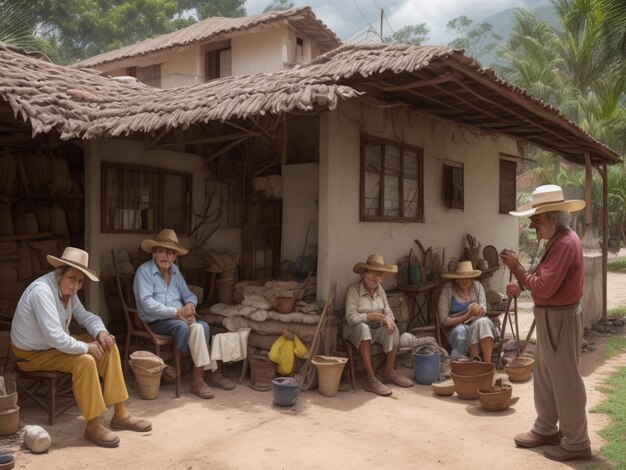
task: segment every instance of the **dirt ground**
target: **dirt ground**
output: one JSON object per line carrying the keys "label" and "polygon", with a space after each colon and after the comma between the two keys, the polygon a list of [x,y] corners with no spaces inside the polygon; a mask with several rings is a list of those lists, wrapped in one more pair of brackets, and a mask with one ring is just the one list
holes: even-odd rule
{"label": "dirt ground", "polygon": [[[152,420],[153,430],[147,434],[120,431],[121,445],[114,449],[98,448],[82,438],[84,422],[75,408],[70,409],[52,426],[44,425],[52,437],[52,446],[47,454],[35,455],[19,447],[18,438],[0,439],[0,447],[17,450],[15,469],[22,469],[186,469],[257,469],[390,468],[397,469],[464,468],[471,469],[512,468],[612,468],[598,453],[603,443],[597,432],[608,424],[606,415],[589,413],[588,418],[594,456],[592,461],[565,465],[544,459],[540,449],[517,449],[512,439],[515,434],[529,429],[535,416],[531,381],[514,385],[513,395],[520,400],[505,412],[485,412],[476,401],[463,401],[455,397],[437,397],[428,386],[416,385],[408,389],[395,388],[391,398],[379,397],[359,389],[355,394],[343,385],[337,397],[323,397],[315,390],[302,393],[293,409],[272,406],[272,392],[255,392],[244,383],[231,392],[216,390],[215,399],[204,401],[187,393],[188,381],[184,385],[185,392],[180,399],[175,399],[173,385],[162,386],[158,400],[141,400],[133,384],[129,384],[131,396],[129,407],[132,413]],[[588,409],[604,400],[598,386],[618,367],[626,364],[626,353],[606,361],[602,354],[605,344],[613,335],[594,335],[595,351],[583,354],[581,367],[588,394]],[[609,308],[626,304],[626,275],[609,274]],[[47,423],[43,412],[29,404],[21,409],[21,425]],[[520,316],[521,331],[524,335],[531,322],[531,314],[524,309]],[[235,379],[238,374],[238,367],[226,370]],[[412,369],[400,368],[408,376],[412,375]],[[615,333],[626,337],[626,327]],[[111,414],[105,414],[107,424]]]}

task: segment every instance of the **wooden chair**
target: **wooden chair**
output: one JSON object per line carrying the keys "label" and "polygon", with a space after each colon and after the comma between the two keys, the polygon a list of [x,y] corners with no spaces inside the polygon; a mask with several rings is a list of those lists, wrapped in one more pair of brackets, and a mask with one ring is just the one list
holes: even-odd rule
{"label": "wooden chair", "polygon": [[126,320],[127,324],[127,332],[124,351],[124,373],[126,374],[128,370],[131,343],[133,339],[139,340],[151,345],[156,355],[166,358],[162,353],[162,348],[171,348],[173,353],[174,362],[176,371],[176,398],[180,397],[181,379],[182,374],[181,363],[181,354],[175,343],[174,337],[154,333],[146,322],[140,318],[137,311],[133,289],[133,283],[134,275],[126,273],[119,273],[115,276],[119,296]]}
{"label": "wooden chair", "polygon": [[75,400],[72,388],[71,374],[55,371],[22,371],[17,364],[23,360],[15,357],[10,347],[7,360],[12,361],[15,374],[15,381],[20,401],[21,402],[30,398],[48,413],[48,424],[53,426],[55,419],[75,404]]}

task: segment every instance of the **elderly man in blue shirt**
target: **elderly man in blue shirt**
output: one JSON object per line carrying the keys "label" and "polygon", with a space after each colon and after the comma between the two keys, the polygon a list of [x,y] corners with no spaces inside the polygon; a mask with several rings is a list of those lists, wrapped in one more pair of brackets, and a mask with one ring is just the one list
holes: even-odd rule
{"label": "elderly man in blue shirt", "polygon": [[208,380],[210,384],[228,390],[235,388],[234,383],[223,376],[210,361],[209,346],[210,335],[209,326],[206,322],[197,320],[195,316],[198,300],[188,287],[178,267],[174,262],[178,256],[186,255],[189,251],[180,245],[176,233],[170,229],[163,229],[155,239],[146,239],[141,242],[142,249],[152,254],[152,260],[146,262],[139,267],[135,275],[134,288],[138,314],[146,322],[155,333],[174,337],[177,348],[183,353],[190,353],[194,364],[190,392],[204,399],[213,398],[213,393],[204,378],[204,370],[211,370]]}

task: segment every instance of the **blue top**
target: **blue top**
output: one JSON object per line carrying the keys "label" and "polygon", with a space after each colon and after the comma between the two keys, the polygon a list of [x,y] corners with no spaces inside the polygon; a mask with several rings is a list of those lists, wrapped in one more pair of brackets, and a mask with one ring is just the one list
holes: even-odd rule
{"label": "blue top", "polygon": [[466,302],[460,302],[453,296],[452,295],[450,307],[449,314],[457,314],[462,312],[468,309],[471,304],[476,303],[476,301],[475,300],[471,300]]}
{"label": "blue top", "polygon": [[164,281],[154,260],[150,260],[142,264],[137,270],[134,280],[134,291],[139,317],[148,323],[163,319],[175,319],[177,309],[188,303],[197,304],[197,298],[189,289],[177,265],[171,264],[171,276],[169,286]]}

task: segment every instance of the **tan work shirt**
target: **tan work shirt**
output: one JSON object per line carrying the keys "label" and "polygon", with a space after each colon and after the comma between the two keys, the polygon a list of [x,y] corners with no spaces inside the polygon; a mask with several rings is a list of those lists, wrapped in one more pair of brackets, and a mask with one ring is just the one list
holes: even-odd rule
{"label": "tan work shirt", "polygon": [[346,323],[351,326],[367,322],[367,313],[382,311],[385,315],[395,321],[394,315],[390,307],[383,287],[379,285],[371,297],[361,280],[348,288],[346,295],[345,306],[345,315]]}

